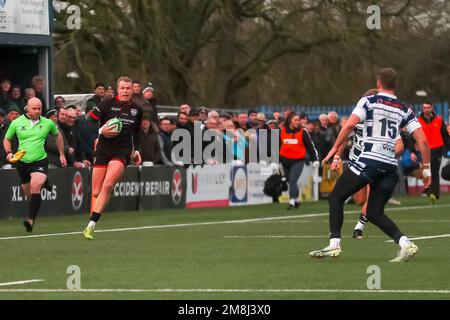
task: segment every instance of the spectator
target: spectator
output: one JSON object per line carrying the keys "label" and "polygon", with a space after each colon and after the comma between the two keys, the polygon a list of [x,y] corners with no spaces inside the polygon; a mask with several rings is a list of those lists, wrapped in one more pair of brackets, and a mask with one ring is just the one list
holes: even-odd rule
{"label": "spectator", "polygon": [[339,117],[337,112],[333,111],[332,111],[328,113],[328,121],[329,119],[328,128],[329,126],[332,130],[334,135],[334,139],[335,141],[338,135],[341,130],[341,127],[339,123]]}
{"label": "spectator", "polygon": [[158,123],[158,117],[157,102],[154,96],[154,88],[152,84],[153,83],[148,83],[143,90],[142,93],[144,99],[144,103],[142,105],[143,112],[149,114],[152,122],[157,123]]}
{"label": "spectator", "polygon": [[321,160],[326,157],[326,156],[329,152],[334,144],[335,140],[333,131],[332,129],[328,127],[328,116],[325,114],[321,114],[319,117],[320,124],[319,129],[319,142],[318,149],[320,157]]}
{"label": "spectator", "polygon": [[88,113],[86,113],[82,116],[77,118],[77,122],[75,128],[77,135],[80,140],[80,145],[82,149],[82,153],[84,154],[86,159],[91,163],[94,163],[94,147],[95,141],[98,137],[99,126],[97,122],[91,121],[89,119]]}
{"label": "spectator", "polygon": [[135,80],[132,85],[132,90],[134,95],[141,95],[142,93],[142,89],[141,84],[140,82]]}
{"label": "spectator", "polygon": [[196,109],[192,109],[189,115],[190,121],[193,123],[199,122],[199,111]]}
{"label": "spectator", "polygon": [[220,113],[219,114],[219,122],[223,123],[227,120],[232,120],[232,116],[228,113],[226,112],[222,112]]}
{"label": "spectator", "polygon": [[106,89],[105,85],[102,83],[97,83],[95,86],[94,92],[94,96],[88,100],[86,105],[85,112],[86,113],[90,112],[93,108],[100,104],[106,97],[105,98]]}
{"label": "spectator", "polygon": [[[3,119],[4,128],[5,132],[4,132],[6,135],[6,131],[9,127],[9,125],[21,115],[21,112],[19,108],[14,104],[10,104],[6,115],[6,119]],[[14,154],[17,151],[19,146],[19,142],[17,136],[14,136],[13,140],[12,141],[12,150]]]}
{"label": "spectator", "polygon": [[107,86],[105,89],[105,91],[104,100],[108,100],[114,98],[116,94],[114,88],[111,86]]}
{"label": "spectator", "polygon": [[407,176],[413,176],[417,178],[421,178],[423,168],[421,162],[421,158],[419,150],[418,145],[413,137],[407,132],[406,127],[400,133],[404,147],[404,149],[400,158],[400,162],[403,173]]}
{"label": "spectator", "polygon": [[172,153],[173,144],[171,140],[171,136],[172,134],[170,129],[171,127],[171,121],[166,116],[159,121],[159,127],[160,131],[158,136],[158,140],[161,152],[161,159],[160,163],[164,165],[168,165],[173,166],[172,159],[171,155]]}
{"label": "spectator", "polygon": [[440,195],[440,168],[442,159],[446,146],[450,148],[450,139],[444,120],[434,112],[433,105],[427,102],[422,105],[422,112],[418,120],[422,126],[429,144],[431,160],[430,161],[431,166],[432,182],[431,186],[425,191],[430,199],[431,204],[435,204],[436,199],[439,199]]}
{"label": "spectator", "polygon": [[277,121],[277,125],[280,130],[284,127],[284,120],[281,116]]}
{"label": "spectator", "polygon": [[16,85],[13,85],[11,89],[11,96],[10,101],[14,103],[20,108],[22,114],[23,112],[24,114],[24,109],[26,105],[25,101],[24,100],[21,95],[21,90],[20,86]]}
{"label": "spectator", "polygon": [[[248,143],[244,135],[243,135],[237,130],[235,125],[232,120],[225,120],[224,125],[226,131],[224,137],[224,144],[225,150],[224,155],[225,159],[224,163],[229,163],[233,161],[237,161],[241,164],[245,164],[248,157]],[[232,135],[229,134],[232,133]]]}
{"label": "spectator", "polygon": [[5,110],[7,109],[8,101],[9,103],[10,95],[11,83],[9,79],[3,79],[0,84],[0,108],[4,109]]}
{"label": "spectator", "polygon": [[274,112],[273,113],[273,119],[276,121],[278,121],[281,115],[280,112],[276,111]]}
{"label": "spectator", "polygon": [[320,140],[318,130],[316,123],[316,122],[310,120],[309,119],[307,124],[306,124],[305,128],[308,132],[314,145],[317,148],[318,145]]}
{"label": "spectator", "polygon": [[[0,141],[3,141],[4,138],[7,130],[7,125],[4,120],[5,120],[6,113],[1,107],[0,109]],[[4,168],[2,167],[7,164],[6,159],[6,155],[3,146],[1,146],[0,149],[0,168]]]}
{"label": "spectator", "polygon": [[278,129],[277,121],[274,119],[269,119],[266,123],[267,126],[269,130],[273,130]]}
{"label": "spectator", "polygon": [[234,123],[237,129],[238,119],[238,113],[236,112],[232,112],[231,117],[232,115],[232,120]]}
{"label": "spectator", "polygon": [[[189,115],[183,112],[179,112],[177,118],[177,129],[184,129],[188,131],[190,135],[191,139],[190,138],[191,146],[191,154],[190,159],[191,157],[191,164],[194,157],[194,127],[193,123],[189,120]],[[179,143],[181,143],[181,141],[177,143],[176,142],[172,145],[174,146]],[[179,156],[183,156],[182,154]]]}
{"label": "spectator", "polygon": [[300,207],[299,196],[298,180],[301,175],[305,162],[308,156],[310,160],[314,162],[314,166],[318,166],[318,155],[314,145],[312,142],[308,132],[301,127],[299,114],[298,115],[293,112],[287,116],[284,127],[280,133],[280,161],[282,165],[289,184],[289,197],[290,197],[288,210]]}
{"label": "spectator", "polygon": [[188,116],[190,113],[191,107],[187,104],[182,104],[181,106],[180,104],[179,111],[179,112],[186,113]]}
{"label": "spectator", "polygon": [[[61,96],[57,96],[54,101],[54,109],[58,110],[62,108],[64,109],[66,107],[65,104],[65,99]],[[89,102],[90,98],[87,102],[88,104]]]}
{"label": "spectator", "polygon": [[[204,137],[207,130],[210,130],[215,131],[223,135],[222,131],[219,128],[219,120],[218,113],[212,110],[209,114],[214,116],[208,118],[206,121],[205,126],[203,130],[202,137]],[[210,155],[214,158],[212,159],[203,159],[204,163],[209,165],[213,164],[217,164],[219,159],[214,159],[217,155],[214,153]],[[215,141],[217,137],[215,137],[210,140],[212,141],[207,141],[203,140],[202,147],[202,153],[204,152],[207,147]],[[216,116],[217,113],[217,118]]]}
{"label": "spectator", "polygon": [[67,111],[64,107],[63,109],[59,109],[58,112],[57,116],[58,118],[58,122],[61,123],[65,123],[66,119]]}
{"label": "spectator", "polygon": [[206,107],[203,107],[199,108],[199,120],[203,123],[205,122],[208,117],[208,109]]}
{"label": "spectator", "polygon": [[21,115],[21,111],[19,107],[14,104],[13,104],[11,105],[10,105],[7,112],[8,124],[8,125],[13,121],[19,117]]}
{"label": "spectator", "polygon": [[283,112],[283,118],[286,119],[289,115],[290,114],[294,111],[289,108],[288,108],[284,111]]}
{"label": "spectator", "polygon": [[45,117],[51,120],[57,125],[58,123],[58,115],[57,117],[58,111],[55,109],[51,109],[46,113]]}
{"label": "spectator", "polygon": [[248,123],[247,125],[248,118],[248,114],[245,112],[240,112],[238,116],[238,126],[239,128],[244,130],[245,132],[248,128]]}
{"label": "spectator", "polygon": [[45,99],[43,90],[44,90],[45,85],[45,81],[43,77],[41,76],[36,76],[32,78],[32,87],[35,91],[35,96],[41,101],[42,105],[42,114],[46,114],[47,110],[46,100]]}
{"label": "spectator", "polygon": [[143,116],[140,137],[140,145],[141,151],[140,151],[143,162],[151,162],[154,164],[159,164],[161,160],[161,152],[160,145],[158,139],[158,130],[155,124],[152,122],[149,114],[144,114]]}
{"label": "spectator", "polygon": [[250,124],[249,127],[253,126],[251,124],[256,122],[256,118],[258,113],[257,112],[256,110],[250,109],[248,112],[248,118],[247,122]]}
{"label": "spectator", "polygon": [[75,131],[76,113],[76,107],[72,106],[68,106],[66,110],[65,121],[64,123],[60,123],[60,128],[64,137],[65,137],[68,143],[69,149],[69,158],[67,158],[68,165],[77,168],[77,169],[86,167],[91,165],[90,161],[87,160],[82,148],[80,139],[76,130]]}
{"label": "spectator", "polygon": [[[54,135],[49,135],[45,142],[45,150],[48,156],[49,168],[57,168],[61,167],[61,163],[57,143],[57,139]],[[50,109],[45,115],[45,117],[53,121],[57,125],[59,130],[58,118],[57,115],[58,111],[55,109]],[[62,135],[64,143],[65,155],[68,156],[69,154],[69,148],[67,140],[64,135]]]}
{"label": "spectator", "polygon": [[171,133],[175,131],[177,128],[177,118],[176,116],[174,117],[168,117],[168,118],[170,122],[170,131]]}
{"label": "spectator", "polygon": [[24,101],[26,105],[30,99],[36,97],[36,91],[32,88],[26,88],[24,92]]}
{"label": "spectator", "polygon": [[309,122],[309,118],[307,114],[305,112],[301,112],[300,115],[300,123],[302,127],[306,127],[307,123]]}
{"label": "spectator", "polygon": [[266,117],[264,113],[258,113],[256,119],[257,126],[256,128],[257,130],[262,129],[267,129],[266,123],[267,121]]}

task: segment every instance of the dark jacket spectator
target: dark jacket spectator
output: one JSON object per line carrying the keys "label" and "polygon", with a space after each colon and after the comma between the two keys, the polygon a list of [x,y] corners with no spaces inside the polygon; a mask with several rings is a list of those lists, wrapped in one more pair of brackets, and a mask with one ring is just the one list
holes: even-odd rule
{"label": "dark jacket spectator", "polygon": [[26,105],[26,103],[22,97],[21,94],[21,90],[20,86],[16,85],[13,85],[11,90],[11,94],[10,101],[19,107],[21,111],[21,113],[24,113],[24,109]]}
{"label": "dark jacket spectator", "polygon": [[149,161],[155,164],[159,164],[161,159],[161,151],[158,139],[158,130],[155,124],[152,123],[148,114],[144,114],[142,122],[142,126],[140,134],[140,144],[142,161],[145,162]]}
{"label": "dark jacket spectator", "polygon": [[94,96],[88,100],[86,106],[85,113],[89,112],[101,102],[104,100],[105,93],[106,87],[103,83],[97,83],[94,90]]}
{"label": "dark jacket spectator", "polygon": [[81,167],[81,162],[87,160],[82,148],[81,144],[81,140],[78,135],[78,131],[75,129],[76,117],[76,113],[75,109],[67,107],[67,113],[65,118],[65,122],[59,124],[61,132],[67,140],[69,147],[69,157],[66,157],[68,166]]}
{"label": "dark jacket spectator", "polygon": [[333,132],[332,128],[328,127],[328,119],[326,115],[321,115],[319,119],[320,120],[319,133],[319,143],[318,147],[319,151],[320,159],[321,160],[326,157],[329,152],[333,146],[335,142],[334,132]]}
{"label": "dark jacket spectator", "polygon": [[[6,115],[5,111],[4,110],[0,108],[0,140],[3,144],[3,140],[5,136],[7,130],[7,126],[5,122],[4,124],[4,119]],[[5,151],[2,144],[2,146],[0,148],[0,168],[7,163],[5,158],[6,156]]]}
{"label": "dark jacket spectator", "polygon": [[166,118],[162,118],[159,123],[159,127],[160,131],[158,137],[158,141],[160,146],[161,154],[161,159],[160,164],[167,165],[174,165],[172,162],[171,156],[173,145],[172,141],[171,140],[171,134],[170,129],[171,123],[170,119]]}
{"label": "dark jacket spectator", "polygon": [[9,79],[3,79],[0,83],[0,108],[7,110],[7,105],[10,98],[10,95],[11,83]]}
{"label": "dark jacket spectator", "polygon": [[[190,159],[190,163],[189,164],[193,163],[194,155],[194,125],[190,120],[189,115],[183,112],[179,112],[177,116],[177,118],[176,125],[177,129],[182,129],[187,130],[191,138],[190,139],[191,149],[191,153],[189,157]],[[183,139],[178,142],[173,142],[173,146],[174,146],[180,143],[183,143]],[[180,154],[180,156],[184,157],[184,154]]]}
{"label": "dark jacket spectator", "polygon": [[86,115],[78,118],[76,123],[75,128],[76,133],[80,140],[80,145],[82,149],[82,153],[84,154],[86,159],[91,163],[93,163],[94,157],[94,145],[95,141],[98,137],[98,133],[99,127],[98,123],[91,121],[87,119],[88,115],[87,113]]}
{"label": "dark jacket spectator", "polygon": [[154,96],[154,89],[153,84],[149,83],[147,84],[146,84],[142,92],[142,97],[139,98],[142,100],[142,108],[144,113],[148,113],[150,116],[152,122],[157,123],[158,123],[158,117],[157,102],[155,97]]}

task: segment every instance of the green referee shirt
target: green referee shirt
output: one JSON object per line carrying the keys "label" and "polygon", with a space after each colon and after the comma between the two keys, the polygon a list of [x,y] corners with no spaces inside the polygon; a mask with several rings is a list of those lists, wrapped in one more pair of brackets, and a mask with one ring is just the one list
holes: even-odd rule
{"label": "green referee shirt", "polygon": [[5,138],[11,141],[16,134],[19,142],[19,151],[25,150],[27,152],[20,162],[29,163],[37,162],[48,157],[44,147],[46,139],[50,133],[57,137],[58,133],[58,129],[54,122],[42,116],[35,122],[24,115],[22,115],[11,123],[6,133]]}

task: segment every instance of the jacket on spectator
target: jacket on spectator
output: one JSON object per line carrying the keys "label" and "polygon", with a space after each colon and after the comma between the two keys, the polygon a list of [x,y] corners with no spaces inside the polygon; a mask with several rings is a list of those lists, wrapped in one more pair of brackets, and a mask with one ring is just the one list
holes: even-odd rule
{"label": "jacket on spectator", "polygon": [[171,156],[173,145],[171,139],[171,133],[162,131],[159,132],[158,139],[159,143],[161,152],[161,159],[160,164],[173,166]]}
{"label": "jacket on spectator", "polygon": [[42,105],[42,114],[45,115],[47,111],[47,107],[45,98],[43,92],[37,92],[36,90],[36,98],[37,98],[41,101]]}
{"label": "jacket on spectator", "polygon": [[68,166],[72,166],[75,161],[81,161],[86,160],[86,156],[83,151],[83,149],[80,142],[80,138],[79,138],[74,126],[72,127],[67,126],[66,124],[60,123],[59,126],[61,132],[67,141],[69,147],[74,149],[75,152],[67,157],[66,156],[67,160]]}
{"label": "jacket on spectator", "polygon": [[98,137],[98,132],[99,126],[98,124],[88,120],[86,117],[79,117],[75,126],[76,133],[80,140],[80,145],[82,149],[82,152],[87,160],[93,163],[94,153],[94,145],[95,141]]}
{"label": "jacket on spectator", "polygon": [[429,120],[425,118],[423,112],[418,119],[423,129],[428,141],[430,149],[441,148],[445,146],[450,146],[450,139],[445,123],[441,117],[433,112],[432,116]]}
{"label": "jacket on spectator", "polygon": [[86,107],[86,113],[87,113],[93,109],[95,107],[101,102],[102,102],[103,98],[100,96],[94,95],[94,96],[87,100]]}
{"label": "jacket on spectator", "polygon": [[319,126],[319,143],[318,147],[319,151],[320,159],[321,160],[326,157],[326,156],[329,152],[333,146],[335,141],[333,130],[329,127],[325,128],[321,126]]}
{"label": "jacket on spectator", "polygon": [[[59,156],[59,152],[57,144],[57,137],[54,136],[50,134],[47,138],[45,142],[45,150],[47,153],[49,165],[52,165],[57,167],[61,167],[61,164]],[[69,145],[67,140],[64,134],[62,134],[63,139],[64,143],[64,152],[66,159],[69,159]],[[58,128],[61,133],[62,133],[60,128],[58,124]]]}
{"label": "jacket on spectator", "polygon": [[142,160],[143,162],[147,161],[151,161],[155,164],[159,164],[161,160],[161,150],[160,145],[158,139],[158,135],[156,126],[152,123],[149,130],[146,134],[141,128],[140,137],[140,149]]}

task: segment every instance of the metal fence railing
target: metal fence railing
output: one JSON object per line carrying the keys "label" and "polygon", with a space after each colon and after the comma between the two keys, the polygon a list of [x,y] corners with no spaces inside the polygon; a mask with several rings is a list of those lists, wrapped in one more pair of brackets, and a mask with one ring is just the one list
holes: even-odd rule
{"label": "metal fence railing", "polygon": [[[259,111],[268,114],[270,114],[276,111],[281,111],[292,110],[298,113],[305,112],[310,118],[314,120],[319,118],[320,114],[326,114],[331,111],[335,111],[341,116],[349,116],[354,109],[354,105],[348,106],[335,106],[331,105],[325,106],[275,106],[263,105],[256,109]],[[446,122],[450,122],[449,106],[449,102],[441,102],[439,103],[435,103],[434,106],[436,113],[443,117]],[[421,104],[415,104],[411,107],[418,116],[421,111]]]}

